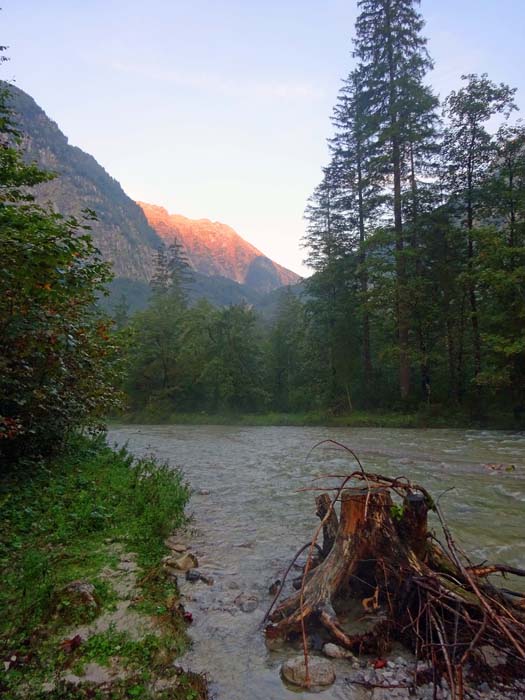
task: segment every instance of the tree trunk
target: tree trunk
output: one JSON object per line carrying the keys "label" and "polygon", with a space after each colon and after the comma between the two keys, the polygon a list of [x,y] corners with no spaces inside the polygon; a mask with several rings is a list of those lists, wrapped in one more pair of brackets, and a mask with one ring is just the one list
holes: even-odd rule
{"label": "tree trunk", "polygon": [[481,338],[480,334],[476,287],[473,277],[474,271],[474,245],[472,232],[474,224],[473,187],[472,165],[470,165],[467,180],[467,218],[468,240],[468,291],[471,313],[471,319],[473,339],[474,363],[474,378],[476,378],[481,371]]}
{"label": "tree trunk", "polygon": [[267,637],[273,638],[282,636],[287,637],[301,629],[301,624],[314,617],[341,644],[350,649],[370,648],[373,638],[366,635],[357,635],[353,637],[346,634],[340,625],[333,607],[333,603],[341,589],[347,587],[352,575],[357,574],[362,562],[376,557],[378,551],[383,551],[382,542],[388,539],[387,533],[392,531],[392,522],[389,517],[390,510],[392,503],[389,492],[382,488],[369,491],[363,489],[343,491],[341,497],[341,510],[338,530],[332,548],[324,560],[310,575],[307,567],[302,590],[284,601],[270,616],[271,623],[266,630]]}
{"label": "tree trunk", "polygon": [[[336,537],[339,526],[338,518],[334,508],[331,509],[331,498],[326,494],[321,494],[316,497],[317,515],[323,522],[326,516],[327,517],[326,522],[323,523],[323,541],[322,554],[326,557],[332,548]],[[330,514],[327,516],[330,510]]]}
{"label": "tree trunk", "polygon": [[394,223],[396,254],[396,290],[397,324],[399,352],[399,371],[400,393],[402,400],[408,400],[410,389],[409,327],[406,293],[406,264],[404,254],[401,171],[401,150],[397,109],[395,79],[396,75],[393,50],[393,41],[390,23],[390,4],[387,2],[386,13],[386,20],[387,50],[389,74],[389,104],[391,139],[391,160],[393,172],[393,195]]}
{"label": "tree trunk", "polygon": [[361,305],[363,312],[362,326],[363,338],[363,361],[365,385],[369,388],[371,386],[373,369],[371,359],[370,334],[370,323],[368,307],[368,275],[366,267],[366,254],[364,246],[365,240],[365,220],[362,171],[361,162],[360,149],[358,146],[357,154],[358,198],[359,220],[359,229],[360,251],[359,257],[361,270],[360,269]]}

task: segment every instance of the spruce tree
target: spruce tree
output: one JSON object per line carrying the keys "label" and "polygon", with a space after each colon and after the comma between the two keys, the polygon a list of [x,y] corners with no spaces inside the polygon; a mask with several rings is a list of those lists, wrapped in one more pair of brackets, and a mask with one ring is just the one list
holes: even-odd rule
{"label": "spruce tree", "polygon": [[325,385],[327,401],[331,406],[337,402],[338,388],[339,384],[336,359],[338,342],[337,333],[337,321],[344,309],[346,302],[348,247],[346,232],[346,224],[341,205],[341,178],[337,170],[339,164],[333,161],[324,171],[323,179],[309,200],[305,215],[307,222],[307,233],[303,241],[309,252],[306,262],[317,272],[307,282],[306,288],[311,299],[310,307],[323,329],[323,346],[327,372],[322,381]]}
{"label": "spruce tree", "polygon": [[185,306],[187,290],[194,278],[190,264],[182,246],[178,241],[174,240],[168,247],[164,246],[157,251],[154,274],[150,282],[150,286],[152,290],[154,297],[160,297],[168,295],[173,299]]}
{"label": "spruce tree", "polygon": [[[396,292],[397,332],[399,356],[399,377],[401,398],[407,400],[410,390],[410,306],[406,254],[406,226],[414,216],[417,193],[415,186],[427,160],[426,148],[433,140],[437,101],[422,80],[433,65],[426,49],[426,41],[421,32],[425,23],[416,8],[418,0],[361,0],[358,4],[360,11],[356,24],[355,55],[359,62],[359,70],[363,78],[362,88],[367,100],[367,111],[372,117],[378,151],[377,162],[381,168],[383,185],[390,193],[389,218],[392,222],[395,236],[396,266]],[[403,207],[406,192],[411,195],[412,207]]]}
{"label": "spruce tree", "polygon": [[467,287],[472,333],[474,378],[478,376],[482,367],[482,355],[478,297],[474,275],[474,269],[476,252],[474,231],[478,214],[482,207],[484,195],[483,185],[490,165],[496,153],[496,142],[486,127],[488,120],[497,115],[508,115],[515,107],[513,100],[515,90],[503,84],[497,85],[488,79],[486,74],[480,75],[470,74],[463,77],[467,84],[459,90],[451,93],[445,103],[445,115],[448,121],[444,139],[445,183],[454,210],[462,228],[466,230],[467,260]]}
{"label": "spruce tree", "polygon": [[359,71],[353,71],[345,81],[339,93],[332,120],[337,132],[330,143],[333,158],[332,167],[340,194],[336,201],[336,205],[340,214],[344,219],[344,238],[347,250],[357,251],[359,264],[360,300],[362,340],[362,359],[365,385],[370,387],[372,380],[372,367],[370,333],[370,317],[367,304],[368,296],[368,278],[365,241],[371,228],[376,221],[380,202],[380,181],[375,170],[375,148],[372,138],[374,131],[374,118],[367,110],[367,101],[362,89],[362,77]]}

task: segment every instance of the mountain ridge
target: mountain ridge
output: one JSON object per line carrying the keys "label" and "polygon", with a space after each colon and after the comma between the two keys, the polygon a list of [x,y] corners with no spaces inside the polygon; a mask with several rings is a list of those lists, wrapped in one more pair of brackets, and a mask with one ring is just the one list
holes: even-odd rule
{"label": "mountain ridge", "polygon": [[97,221],[89,221],[94,242],[101,252],[104,259],[112,262],[116,275],[146,281],[150,278],[153,272],[154,253],[162,243],[158,236],[148,223],[141,209],[126,194],[118,181],[111,177],[95,158],[78,147],[71,145],[56,123],[44,112],[31,96],[15,86],[7,85],[12,99],[12,106],[16,124],[22,135],[25,159],[36,162],[42,168],[57,173],[55,179],[37,186],[34,190],[36,201],[42,204],[51,204],[56,211],[82,219],[84,209],[93,209],[97,215]]}
{"label": "mountain ridge", "polygon": [[299,283],[300,276],[268,258],[263,253],[241,236],[229,225],[206,218],[192,219],[177,213],[171,213],[163,206],[137,201],[152,228],[168,244],[175,239],[181,244],[191,266],[197,271],[210,276],[217,275],[231,279],[241,284],[245,284],[261,292],[268,292],[281,286]]}
{"label": "mountain ridge", "polygon": [[[212,278],[207,286],[208,297],[215,278],[222,277],[262,293],[299,281],[300,277],[269,259],[227,225],[207,219],[193,220],[179,214],[161,235],[151,224],[142,208],[126,194],[121,185],[91,155],[72,145],[56,123],[43,110],[32,97],[16,86],[0,81],[0,85],[9,89],[14,119],[22,135],[25,159],[35,162],[42,168],[56,173],[58,177],[34,188],[36,202],[50,205],[58,212],[81,220],[85,209],[95,210],[97,221],[89,221],[94,242],[101,252],[104,259],[112,263],[116,278],[147,284],[153,275],[157,250],[176,236],[180,240],[195,270]],[[164,219],[170,216],[164,208],[157,205],[148,205],[159,211]],[[224,282],[217,282],[219,298],[224,298]],[[237,296],[232,289],[231,297]]]}

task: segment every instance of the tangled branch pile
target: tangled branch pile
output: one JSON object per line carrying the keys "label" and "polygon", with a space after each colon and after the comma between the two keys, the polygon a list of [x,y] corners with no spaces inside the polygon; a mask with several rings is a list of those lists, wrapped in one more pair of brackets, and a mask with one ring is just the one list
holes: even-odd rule
{"label": "tangled branch pile", "polygon": [[[525,677],[525,595],[494,584],[493,574],[525,576],[525,570],[499,565],[474,565],[455,542],[439,508],[425,489],[402,478],[391,478],[366,472],[362,469],[340,479],[332,498],[325,492],[316,497],[317,512],[322,521],[308,547],[308,554],[298,591],[273,608],[283,588],[283,582],[265,618],[267,639],[302,637],[308,678],[308,634],[315,632],[355,653],[385,655],[393,641],[400,641],[420,659],[430,661],[434,670],[434,682],[446,677],[453,699],[464,698],[464,687],[468,680],[509,683]],[[341,611],[351,598],[360,600],[364,608],[381,611],[370,630],[354,634],[348,631]],[[427,529],[428,510],[435,511],[441,528],[442,542]],[[317,543],[322,531],[323,547]],[[335,504],[340,504],[338,517]]]}

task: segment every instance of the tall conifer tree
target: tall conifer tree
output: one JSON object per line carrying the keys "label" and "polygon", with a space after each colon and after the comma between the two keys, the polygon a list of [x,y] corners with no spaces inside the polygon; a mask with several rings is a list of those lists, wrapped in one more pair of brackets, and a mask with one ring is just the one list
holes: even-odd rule
{"label": "tall conifer tree", "polygon": [[[376,142],[379,150],[378,162],[382,167],[383,184],[391,193],[390,217],[394,227],[396,256],[396,301],[400,391],[402,400],[408,399],[410,390],[410,311],[407,268],[405,249],[407,241],[406,227],[413,217],[417,191],[415,185],[426,158],[424,147],[432,142],[437,101],[423,81],[426,73],[433,65],[426,49],[426,41],[421,33],[425,23],[416,8],[419,0],[359,0],[360,13],[356,23],[355,56],[359,59],[359,70],[363,77],[363,90],[366,97],[368,114],[373,115]],[[407,192],[411,196],[412,207],[403,207]]]}
{"label": "tall conifer tree", "polygon": [[496,141],[486,128],[487,122],[494,116],[500,114],[508,114],[515,108],[513,97],[516,91],[503,84],[498,85],[489,80],[486,74],[480,75],[470,74],[462,77],[467,82],[463,88],[450,94],[445,103],[445,114],[448,120],[444,144],[444,156],[446,164],[446,175],[445,180],[454,208],[460,219],[461,225],[466,231],[468,264],[467,273],[467,283],[472,331],[474,376],[477,377],[482,367],[482,355],[478,297],[474,275],[474,262],[476,255],[474,230],[484,197],[483,185],[490,165],[496,154]]}
{"label": "tall conifer tree", "polygon": [[362,89],[362,77],[359,71],[353,71],[345,81],[339,93],[332,120],[336,129],[336,133],[330,144],[333,158],[332,166],[340,195],[335,202],[345,221],[345,237],[348,250],[358,251],[362,340],[362,359],[365,385],[370,386],[372,381],[372,363],[370,333],[370,317],[367,304],[368,294],[368,278],[365,241],[372,225],[377,219],[378,206],[380,202],[380,182],[374,169],[374,159],[375,151],[372,139],[374,132],[374,118],[367,110],[367,101]]}

